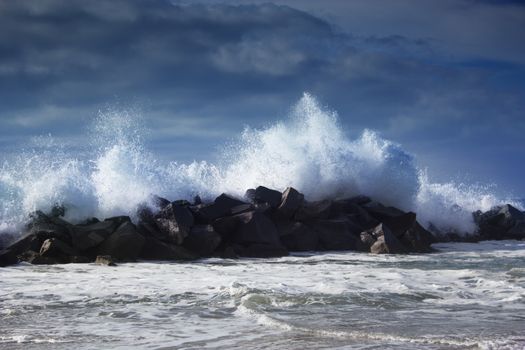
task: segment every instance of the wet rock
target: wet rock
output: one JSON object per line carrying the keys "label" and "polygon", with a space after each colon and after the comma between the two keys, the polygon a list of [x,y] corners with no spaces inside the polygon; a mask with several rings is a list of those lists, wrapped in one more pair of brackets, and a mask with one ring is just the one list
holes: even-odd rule
{"label": "wet rock", "polygon": [[200,196],[198,195],[197,194],[194,198],[194,205],[198,205],[202,204],[202,200]]}
{"label": "wet rock", "polygon": [[367,249],[365,250],[370,251],[371,246],[375,243],[376,240],[372,234],[368,232],[362,232],[360,235],[360,239],[362,243],[362,245]]}
{"label": "wet rock", "polygon": [[153,195],[151,201],[157,208],[162,209],[171,203],[170,201],[162,197],[155,195]]}
{"label": "wet rock", "polygon": [[508,204],[507,205],[496,207],[486,212],[476,211],[473,215],[475,221],[478,226],[478,232],[481,238],[486,239],[519,239],[525,236],[525,214],[519,210]]}
{"label": "wet rock", "polygon": [[268,203],[272,208],[276,208],[280,205],[282,196],[281,191],[273,190],[263,186],[258,186],[255,190],[253,200],[256,203]]}
{"label": "wet rock", "polygon": [[229,215],[235,215],[250,211],[254,210],[255,209],[253,205],[247,203],[245,204],[237,205],[231,209]]}
{"label": "wet rock", "polygon": [[284,223],[277,226],[282,244],[290,251],[313,251],[318,249],[319,241],[319,236],[317,232],[313,230],[303,223],[299,222],[290,222],[288,223]]}
{"label": "wet rock", "polygon": [[205,205],[193,207],[193,211],[201,223],[211,224],[215,220],[219,218],[224,216],[231,215],[231,210],[235,207],[242,205],[246,203],[239,200],[230,196],[222,193],[219,197],[217,197],[213,203]]}
{"label": "wet rock", "polygon": [[40,249],[40,255],[46,257],[64,257],[75,256],[79,253],[72,247],[66,243],[59,240],[55,238],[51,238],[44,241]]}
{"label": "wet rock", "polygon": [[137,231],[135,226],[130,222],[125,222],[117,228],[115,232],[110,235],[97,249],[97,255],[111,255],[113,258],[121,260],[135,260],[141,252],[145,241],[145,238]]}
{"label": "wet rock", "polygon": [[211,225],[197,225],[192,228],[189,235],[185,240],[183,246],[185,248],[201,257],[206,257],[211,256],[220,244],[221,242],[221,236],[215,231]]}
{"label": "wet rock", "polygon": [[113,256],[107,255],[98,255],[95,260],[95,264],[99,265],[108,266],[117,266],[112,257]]}
{"label": "wet rock", "polygon": [[436,242],[435,238],[430,232],[425,229],[416,221],[414,221],[413,225],[408,229],[401,235],[399,237],[400,242],[411,252],[424,253],[428,253],[433,251],[431,244]]}
{"label": "wet rock", "polygon": [[17,255],[10,250],[6,249],[2,250],[0,250],[0,267],[4,267],[16,264],[19,262]]}
{"label": "wet rock", "polygon": [[368,232],[377,239],[370,249],[370,252],[376,254],[400,254],[408,252],[406,249],[398,239],[385,224],[380,224],[373,229]]}
{"label": "wet rock", "polygon": [[321,219],[328,219],[331,215],[333,206],[333,202],[330,200],[320,200],[322,201],[309,202],[305,202],[303,206],[298,209],[295,215],[295,220],[304,222]]}
{"label": "wet rock", "polygon": [[114,232],[117,227],[117,222],[112,220],[107,220],[99,222],[89,225],[76,225],[72,228],[71,232],[72,240],[72,246],[78,250],[83,251],[96,247],[100,244]]}
{"label": "wet rock", "polygon": [[80,255],[76,255],[74,256],[70,256],[68,262],[71,263],[89,263],[93,261],[93,260],[85,256]]}
{"label": "wet rock", "polygon": [[258,258],[266,258],[287,256],[288,252],[285,247],[265,244],[251,244],[245,247],[242,247],[239,252],[239,255],[243,257]]}
{"label": "wet rock", "polygon": [[233,238],[234,243],[237,243],[242,245],[259,244],[265,244],[279,247],[281,245],[278,232],[273,222],[260,212],[253,211],[234,216],[237,221],[237,226]]}
{"label": "wet rock", "polygon": [[185,237],[187,237],[194,223],[194,219],[193,215],[186,205],[178,205],[171,203],[157,214],[155,221],[157,227],[162,235],[164,240],[170,243],[178,244],[181,245]]}
{"label": "wet rock", "polygon": [[351,223],[349,220],[343,219],[333,219],[329,220],[318,220],[313,224],[313,228],[319,235],[319,246],[321,250],[362,250],[363,248],[360,240],[358,236],[360,232],[360,228]]}
{"label": "wet rock", "polygon": [[141,252],[139,256],[141,259],[150,260],[194,260],[198,258],[196,254],[189,251],[182,246],[171,244],[166,243],[159,240],[153,237],[146,237]]}
{"label": "wet rock", "polygon": [[292,187],[288,187],[282,194],[281,202],[278,208],[278,212],[279,212],[281,216],[288,218],[292,218],[295,214],[298,209],[303,205],[304,199],[304,195],[300,193]]}
{"label": "wet rock", "polygon": [[377,220],[381,222],[390,218],[399,216],[405,214],[405,212],[401,210],[394,207],[389,206],[385,206],[380,203],[372,201],[361,207],[366,210],[369,214]]}
{"label": "wet rock", "polygon": [[42,256],[40,254],[34,251],[29,250],[21,254],[18,258],[22,261],[23,261],[36,265],[48,265],[60,263],[64,263],[65,262],[58,259],[59,258]]}

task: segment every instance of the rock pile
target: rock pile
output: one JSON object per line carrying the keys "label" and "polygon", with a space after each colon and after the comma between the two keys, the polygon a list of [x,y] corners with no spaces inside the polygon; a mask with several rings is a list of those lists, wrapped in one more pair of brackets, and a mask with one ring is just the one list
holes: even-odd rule
{"label": "rock pile", "polygon": [[[135,225],[127,216],[107,218],[103,221],[94,218],[78,224],[72,224],[62,219],[64,210],[55,210],[48,214],[34,212],[27,226],[27,232],[19,239],[0,252],[0,267],[23,261],[35,264],[79,263],[95,262],[111,266],[116,261],[155,260],[191,260],[212,256],[228,258],[247,257],[260,258],[286,256],[289,252],[308,251],[347,250],[384,254],[423,253],[432,251],[431,244],[436,241],[434,236],[417,222],[415,213],[402,211],[396,208],[385,206],[364,196],[335,200],[307,201],[301,193],[291,187],[282,192],[261,186],[248,190],[243,200],[224,194],[220,195],[212,202],[204,203],[197,196],[193,204],[185,200],[171,201],[155,196],[156,210],[144,206],[137,211],[138,221]],[[480,237],[493,239],[525,237],[525,214],[508,205],[489,212],[473,214],[480,228]]]}

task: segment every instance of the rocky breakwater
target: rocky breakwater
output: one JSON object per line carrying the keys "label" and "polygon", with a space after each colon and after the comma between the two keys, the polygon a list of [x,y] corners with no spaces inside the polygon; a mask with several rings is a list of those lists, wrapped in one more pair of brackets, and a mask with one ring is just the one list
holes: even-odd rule
{"label": "rocky breakwater", "polygon": [[[218,196],[213,202],[203,203],[198,196],[193,203],[184,200],[172,201],[155,196],[155,207],[144,206],[138,210],[136,224],[127,216],[110,217],[102,221],[93,218],[81,223],[73,224],[63,220],[64,211],[58,208],[47,214],[40,212],[33,213],[26,227],[26,232],[17,240],[0,250],[0,267],[24,261],[35,264],[86,263],[95,262],[106,265],[121,261],[150,260],[193,260],[205,257],[237,258],[242,257],[260,258],[286,256],[289,252],[345,250],[385,254],[422,253],[432,252],[431,244],[436,242],[436,237],[419,224],[414,213],[383,205],[364,196],[335,200],[306,201],[303,194],[292,188],[288,188],[283,192],[260,186],[255,189],[249,189],[242,200],[225,194]],[[479,226],[479,233],[470,237],[497,239],[525,237],[525,214],[508,205],[483,213],[474,213],[474,217]],[[460,236],[449,234],[440,236],[440,240],[459,240]]]}

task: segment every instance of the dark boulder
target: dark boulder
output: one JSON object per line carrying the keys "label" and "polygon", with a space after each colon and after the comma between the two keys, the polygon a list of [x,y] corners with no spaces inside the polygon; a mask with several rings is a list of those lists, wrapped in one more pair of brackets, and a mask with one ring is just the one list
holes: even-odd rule
{"label": "dark boulder", "polygon": [[52,257],[42,256],[38,253],[34,251],[30,250],[24,252],[20,255],[17,257],[22,261],[23,261],[36,265],[49,265],[54,264],[63,263],[66,262],[58,259],[59,258]]}
{"label": "dark boulder", "polygon": [[96,257],[95,262],[96,265],[111,266],[113,267],[118,265],[114,262],[112,256],[108,255],[100,255]]}
{"label": "dark boulder", "polygon": [[117,227],[117,222],[110,220],[103,221],[88,225],[77,225],[73,226],[71,230],[72,242],[72,246],[78,250],[83,251],[96,247],[100,244],[114,232]]}
{"label": "dark boulder", "polygon": [[221,242],[221,236],[215,231],[211,225],[197,225],[192,228],[188,236],[185,240],[183,246],[185,248],[201,257],[206,257],[211,256],[220,244]]}
{"label": "dark boulder", "polygon": [[299,222],[285,222],[287,223],[282,223],[277,226],[282,244],[290,251],[313,251],[318,249],[319,241],[319,234],[303,223]]}
{"label": "dark boulder", "polygon": [[360,229],[347,219],[333,219],[329,220],[319,220],[314,223],[312,227],[319,234],[319,248],[322,250],[362,250],[363,248],[359,237]]}
{"label": "dark boulder", "polygon": [[124,222],[97,248],[97,255],[109,255],[116,259],[123,260],[135,260],[140,254],[145,241],[145,238],[139,233],[134,225],[130,222]]}
{"label": "dark boulder", "polygon": [[303,205],[304,199],[304,195],[300,193],[292,187],[288,187],[282,194],[281,202],[278,208],[278,211],[281,216],[288,218],[292,218],[298,209]]}
{"label": "dark boulder", "polygon": [[365,250],[370,251],[370,247],[374,244],[376,240],[374,236],[369,232],[365,232],[367,231],[360,233],[360,239],[363,246],[364,248],[365,246]]}
{"label": "dark boulder", "polygon": [[190,232],[191,228],[194,224],[194,218],[192,213],[186,205],[179,205],[172,203],[170,203],[156,215],[155,222],[160,232],[163,236],[163,240],[180,245]]}
{"label": "dark boulder", "polygon": [[329,200],[320,200],[322,201],[309,202],[305,202],[304,205],[299,208],[295,214],[295,220],[304,222],[321,219],[327,219],[331,216],[333,207],[333,201]]}
{"label": "dark boulder", "polygon": [[279,247],[281,245],[278,232],[273,222],[263,214],[257,211],[253,211],[237,215],[234,217],[237,221],[236,229],[232,238],[234,243],[236,243],[247,246],[253,244],[265,244]]}
{"label": "dark boulder", "polygon": [[162,197],[155,195],[154,194],[151,198],[151,203],[159,209],[162,209],[171,203],[170,201]]}
{"label": "dark boulder", "polygon": [[385,206],[380,203],[372,201],[361,207],[366,210],[369,214],[377,220],[381,222],[390,218],[399,216],[405,214],[405,212],[397,208],[389,206]]}
{"label": "dark boulder", "polygon": [[519,239],[525,237],[525,214],[516,208],[508,204],[507,205],[496,207],[486,212],[476,211],[478,212],[473,213],[474,220],[478,226],[478,234],[483,239]]}
{"label": "dark boulder", "polygon": [[406,249],[398,239],[385,224],[380,224],[373,229],[369,231],[376,239],[375,243],[370,247],[370,252],[376,254],[400,254],[408,252]]}
{"label": "dark boulder", "polygon": [[221,217],[230,215],[233,208],[246,204],[246,203],[239,200],[226,194],[222,194],[215,199],[213,203],[209,204],[196,206],[192,207],[192,209],[195,214],[197,218],[201,223],[210,224],[215,220]]}
{"label": "dark boulder", "polygon": [[245,257],[256,258],[263,258],[280,257],[289,255],[285,247],[265,244],[251,244],[243,247],[239,250],[239,256]]}
{"label": "dark boulder", "polygon": [[402,234],[399,238],[401,242],[408,250],[412,252],[423,253],[428,253],[433,251],[431,244],[436,242],[436,238],[428,231],[424,228],[416,221],[414,221],[413,225]]}
{"label": "dark boulder", "polygon": [[339,216],[346,216],[350,219],[355,223],[359,225],[364,229],[369,229],[374,227],[378,225],[379,221],[373,217],[364,209],[352,198],[350,199],[340,200],[334,201],[333,206],[333,211]]}
{"label": "dark boulder", "polygon": [[231,215],[235,215],[250,211],[254,210],[256,208],[251,204],[245,203],[247,204],[241,204],[236,206],[232,208],[231,209],[229,214]]}
{"label": "dark boulder", "polygon": [[139,256],[141,259],[148,260],[194,260],[198,258],[196,254],[189,251],[182,246],[171,244],[166,243],[159,240],[153,237],[146,237],[145,241]]}
{"label": "dark boulder", "polygon": [[255,189],[253,200],[256,203],[267,203],[273,208],[277,208],[281,202],[282,195],[281,191],[273,190],[263,186],[260,186]]}
{"label": "dark boulder", "polygon": [[78,251],[77,251],[72,247],[66,243],[61,241],[56,238],[51,238],[44,241],[40,249],[40,255],[48,257],[68,257],[68,261],[70,256],[74,256],[78,255]]}
{"label": "dark boulder", "polygon": [[20,261],[19,260],[16,254],[11,251],[7,249],[3,250],[0,250],[0,267],[4,267],[16,264]]}

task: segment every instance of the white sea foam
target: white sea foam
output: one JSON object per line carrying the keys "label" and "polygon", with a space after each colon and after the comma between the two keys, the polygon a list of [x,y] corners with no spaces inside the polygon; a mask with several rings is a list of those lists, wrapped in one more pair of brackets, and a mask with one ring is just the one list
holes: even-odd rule
{"label": "white sea foam", "polygon": [[47,211],[55,204],[64,204],[68,209],[66,219],[77,220],[90,216],[133,215],[138,206],[149,201],[151,193],[173,199],[183,198],[190,199],[197,194],[208,199],[223,192],[241,196],[247,188],[263,185],[281,190],[293,185],[310,199],[365,194],[386,204],[417,212],[422,223],[444,229],[453,229],[461,233],[475,230],[471,212],[479,209],[485,210],[509,200],[499,198],[488,188],[450,182],[445,184],[431,183],[425,171],[419,168],[414,157],[402,149],[400,145],[385,139],[372,130],[366,130],[356,139],[349,138],[339,124],[336,113],[321,107],[314,97],[306,93],[292,110],[288,119],[263,129],[246,129],[237,141],[225,146],[218,164],[212,164],[204,161],[187,164],[160,161],[144,147],[144,128],[134,113],[129,111],[108,111],[100,114],[93,127],[91,148],[82,154],[73,154],[50,138],[41,138],[36,146],[29,151],[23,151],[0,168],[0,231],[17,231],[30,212],[38,209]]}

